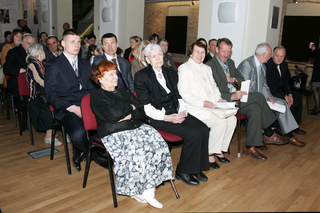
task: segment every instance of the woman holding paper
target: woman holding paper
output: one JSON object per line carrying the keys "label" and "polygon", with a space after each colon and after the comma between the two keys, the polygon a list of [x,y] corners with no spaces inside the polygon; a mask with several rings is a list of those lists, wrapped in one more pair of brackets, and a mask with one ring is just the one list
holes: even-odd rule
{"label": "woman holding paper", "polygon": [[227,151],[237,122],[235,115],[237,112],[237,108],[221,109],[218,104],[228,102],[221,98],[220,92],[212,76],[212,71],[210,67],[202,63],[206,55],[206,46],[200,42],[194,42],[188,50],[189,60],[178,68],[179,77],[178,88],[183,100],[187,103],[188,112],[206,124],[210,128],[209,143],[209,161],[212,168],[217,169],[221,167],[215,161],[215,156],[221,163],[228,163],[230,162],[222,153]]}

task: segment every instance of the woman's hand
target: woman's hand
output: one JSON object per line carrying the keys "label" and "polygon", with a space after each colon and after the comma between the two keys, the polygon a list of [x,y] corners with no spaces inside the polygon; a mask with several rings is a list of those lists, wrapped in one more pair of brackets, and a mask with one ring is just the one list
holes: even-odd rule
{"label": "woman's hand", "polygon": [[226,100],[222,99],[218,100],[219,103],[223,103],[228,102]]}
{"label": "woman's hand", "polygon": [[131,105],[134,111],[136,108],[133,104],[132,104]]}
{"label": "woman's hand", "polygon": [[204,101],[203,107],[208,108],[216,108],[216,105],[213,103],[209,101]]}
{"label": "woman's hand", "polygon": [[185,119],[185,114],[186,114],[184,110],[183,112],[181,112],[178,114],[174,113],[176,114],[166,115],[164,117],[164,121],[168,122],[177,123],[182,123]]}
{"label": "woman's hand", "polygon": [[121,119],[117,122],[121,122],[126,120],[130,120],[132,116],[131,115],[130,113],[129,115],[128,115],[122,119]]}

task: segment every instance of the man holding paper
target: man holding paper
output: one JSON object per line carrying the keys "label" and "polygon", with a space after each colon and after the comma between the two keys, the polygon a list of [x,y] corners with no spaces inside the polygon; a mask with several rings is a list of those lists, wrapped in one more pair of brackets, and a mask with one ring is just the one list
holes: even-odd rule
{"label": "man holding paper", "polygon": [[[267,147],[263,145],[261,131],[264,130],[264,140],[266,144],[271,144],[282,145],[288,143],[289,139],[279,135],[271,129],[271,124],[276,121],[276,117],[266,102],[265,99],[261,93],[254,92],[250,92],[247,102],[241,104],[241,114],[247,116],[248,121],[247,126],[246,145],[243,149],[243,154],[249,155],[259,160],[265,161],[267,157],[261,154],[256,148],[257,147],[266,151]],[[205,63],[211,67],[213,76],[221,94],[222,98],[228,101],[235,101],[240,100],[243,96],[248,94],[246,92],[237,90],[232,84],[234,81],[241,82],[245,80],[236,69],[234,63],[230,58],[232,46],[232,42],[226,38],[218,39],[216,51],[218,53],[209,61]]]}

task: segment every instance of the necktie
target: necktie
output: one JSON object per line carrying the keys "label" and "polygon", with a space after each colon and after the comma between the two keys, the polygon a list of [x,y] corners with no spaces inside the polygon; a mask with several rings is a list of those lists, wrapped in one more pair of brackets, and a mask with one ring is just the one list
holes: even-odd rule
{"label": "necktie", "polygon": [[76,60],[77,59],[74,59],[72,64],[75,74],[78,75],[77,71]]}
{"label": "necktie", "polygon": [[[127,86],[120,71],[118,73],[118,87],[120,88],[127,89]],[[112,59],[113,63],[117,65],[116,58],[114,58]],[[118,69],[119,71],[119,68]]]}
{"label": "necktie", "polygon": [[280,78],[281,76],[281,74],[280,65],[278,65],[277,68],[279,72]]}
{"label": "necktie", "polygon": [[262,71],[262,66],[261,63],[257,70],[257,80],[258,88],[258,92],[260,92],[260,74]]}

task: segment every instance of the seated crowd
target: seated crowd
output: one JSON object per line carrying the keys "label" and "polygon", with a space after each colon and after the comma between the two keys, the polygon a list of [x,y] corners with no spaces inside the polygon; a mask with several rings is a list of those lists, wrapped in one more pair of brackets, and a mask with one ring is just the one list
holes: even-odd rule
{"label": "seated crowd", "polygon": [[[51,143],[52,119],[49,108],[50,104],[54,109],[54,115],[65,128],[74,148],[72,162],[77,171],[81,170],[80,164],[88,154],[88,142],[82,119],[80,104],[83,97],[90,93],[91,107],[97,121],[97,133],[113,160],[118,194],[129,196],[142,203],[148,203],[155,208],[162,208],[162,204],[155,199],[155,188],[163,182],[174,179],[173,165],[167,144],[156,130],[160,130],[180,136],[183,140],[179,162],[176,166],[175,178],[191,186],[196,186],[209,179],[202,171],[221,168],[216,161],[223,163],[231,163],[224,155],[228,150],[237,122],[236,115],[240,106],[242,114],[246,116],[246,143],[242,150],[243,154],[250,156],[261,161],[267,160],[266,156],[258,151],[268,149],[267,145],[279,145],[292,144],[303,148],[306,143],[298,140],[292,133],[307,134],[300,128],[302,103],[300,94],[290,89],[289,83],[290,73],[285,59],[286,51],[283,46],[276,46],[273,51],[270,45],[266,43],[258,44],[254,54],[240,63],[236,69],[234,61],[230,58],[233,45],[228,38],[210,39],[208,47],[206,40],[201,38],[194,42],[188,49],[189,60],[177,68],[172,56],[168,51],[168,41],[153,33],[148,40],[143,40],[138,36],[131,36],[130,47],[126,49],[122,58],[119,51],[117,36],[109,32],[101,36],[101,45],[95,45],[96,38],[94,34],[87,35],[82,45],[80,35],[75,29],[65,29],[61,42],[55,35],[48,35],[44,32],[40,34],[39,44],[35,43],[35,36],[17,29],[10,34],[6,32],[7,44],[2,45],[1,58],[4,72],[8,77],[7,88],[13,95],[18,114],[23,114],[19,97],[17,76],[22,73],[26,73],[26,80],[30,93],[28,108],[37,131],[46,131],[45,143]],[[93,160],[103,167],[107,167],[106,157],[98,150],[93,150]],[[283,113],[272,110],[267,103],[284,105],[287,110]],[[246,80],[251,80],[249,92],[241,91],[238,84]],[[229,109],[220,109],[218,104],[235,101],[237,107]],[[23,130],[27,129],[26,116],[18,117]],[[42,107],[44,112],[36,114],[35,102]],[[247,102],[237,102],[245,95],[249,96]],[[56,137],[54,145],[58,146],[62,144]],[[46,101],[38,101],[45,96]]]}

